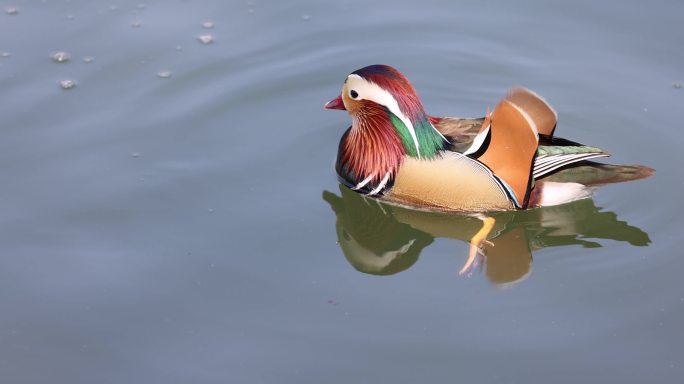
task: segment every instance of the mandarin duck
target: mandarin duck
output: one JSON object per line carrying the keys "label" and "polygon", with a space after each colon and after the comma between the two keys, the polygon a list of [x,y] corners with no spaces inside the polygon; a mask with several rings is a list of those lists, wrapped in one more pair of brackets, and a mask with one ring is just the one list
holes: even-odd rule
{"label": "mandarin duck", "polygon": [[[371,65],[352,72],[344,82],[341,95],[325,104],[325,108],[346,110],[351,115],[352,125],[343,135],[339,145],[336,169],[340,182],[355,191],[390,202],[431,210],[473,212],[520,209],[562,204],[591,196],[591,188],[580,180],[546,181],[546,177],[569,166],[583,164],[590,159],[610,156],[606,151],[553,136],[557,120],[557,113],[542,97],[525,88],[514,88],[483,118],[434,117],[427,114],[415,90],[407,78],[397,70],[387,65]],[[616,169],[604,182],[626,181],[648,176],[654,171],[639,165]]]}
{"label": "mandarin duck", "polygon": [[[606,166],[586,160],[610,156],[606,151],[553,136],[557,121],[557,113],[542,97],[525,88],[513,88],[484,118],[433,117],[427,114],[413,86],[401,72],[387,65],[372,65],[356,70],[346,77],[340,95],[324,105],[326,109],[346,110],[351,115],[352,125],[343,135],[339,144],[336,169],[340,182],[352,190],[391,203],[420,209],[477,213],[483,224],[481,230],[472,237],[469,261],[473,259],[494,226],[494,219],[480,213],[488,211],[516,210],[562,204],[589,197],[595,185],[639,179],[650,176],[654,170],[641,166]],[[572,177],[554,178],[554,173],[578,166],[583,170]]]}

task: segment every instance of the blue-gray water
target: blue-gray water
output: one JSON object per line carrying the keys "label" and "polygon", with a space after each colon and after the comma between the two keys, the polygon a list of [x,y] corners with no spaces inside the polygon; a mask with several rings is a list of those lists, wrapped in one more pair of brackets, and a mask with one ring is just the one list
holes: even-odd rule
{"label": "blue-gray water", "polygon": [[[0,1],[0,381],[8,383],[478,383],[679,382],[684,375],[684,257],[681,247],[684,177],[684,89],[675,86],[684,82],[684,4],[680,1],[581,1],[552,3],[531,1],[414,2],[138,1]],[[650,179],[605,187],[590,200],[564,208],[500,216],[517,251],[498,245],[467,277],[457,275],[469,251],[459,232],[474,224],[468,217],[398,213],[382,228],[396,227],[369,243],[393,251],[409,244],[413,253],[391,265],[342,252],[351,233],[362,236],[386,217],[381,209],[369,210],[368,227],[353,227],[356,200],[343,200],[332,168],[339,138],[350,120],[344,112],[323,110],[323,103],[338,95],[346,74],[374,62],[394,65],[411,78],[430,114],[479,116],[513,85],[525,85],[546,97],[559,111],[558,135],[607,149],[616,163],[645,164],[657,170]],[[57,64],[49,56],[58,50],[70,53],[71,61]],[[74,89],[60,89],[59,80],[75,79]],[[212,45],[197,41],[204,33],[214,36]]]}

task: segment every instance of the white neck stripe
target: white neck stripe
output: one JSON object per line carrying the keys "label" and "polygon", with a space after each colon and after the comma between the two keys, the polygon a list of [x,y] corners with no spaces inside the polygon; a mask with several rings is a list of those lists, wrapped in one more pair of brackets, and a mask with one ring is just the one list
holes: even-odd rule
{"label": "white neck stripe", "polygon": [[388,181],[390,176],[390,172],[387,172],[384,177],[380,183],[375,189],[370,192],[369,191],[369,195],[374,195],[380,192],[386,185]]}
{"label": "white neck stripe", "polygon": [[361,188],[370,182],[374,176],[374,174],[372,174],[370,175],[362,181],[358,183],[355,187],[352,188],[352,190],[357,190]]}

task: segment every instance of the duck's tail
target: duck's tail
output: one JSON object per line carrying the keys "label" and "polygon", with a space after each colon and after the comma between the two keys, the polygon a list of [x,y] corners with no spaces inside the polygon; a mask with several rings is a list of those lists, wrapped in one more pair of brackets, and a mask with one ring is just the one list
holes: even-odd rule
{"label": "duck's tail", "polygon": [[531,192],[528,207],[539,207],[563,204],[590,197],[596,188],[603,185],[643,179],[651,176],[655,171],[651,168],[639,165],[621,165],[603,164],[586,161],[580,163],[576,163],[536,180],[534,188]]}
{"label": "duck's tail", "polygon": [[588,187],[592,187],[642,179],[646,178],[654,174],[655,170],[646,166],[638,165],[618,165],[598,163],[586,161],[560,170],[550,175],[540,178],[537,182],[572,182],[581,184]]}

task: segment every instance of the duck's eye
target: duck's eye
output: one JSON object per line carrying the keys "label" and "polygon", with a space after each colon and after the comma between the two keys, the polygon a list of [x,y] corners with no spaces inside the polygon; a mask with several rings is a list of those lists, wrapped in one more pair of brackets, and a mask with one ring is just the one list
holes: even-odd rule
{"label": "duck's eye", "polygon": [[354,90],[351,90],[350,92],[350,96],[352,99],[356,99],[358,97],[358,93]]}

